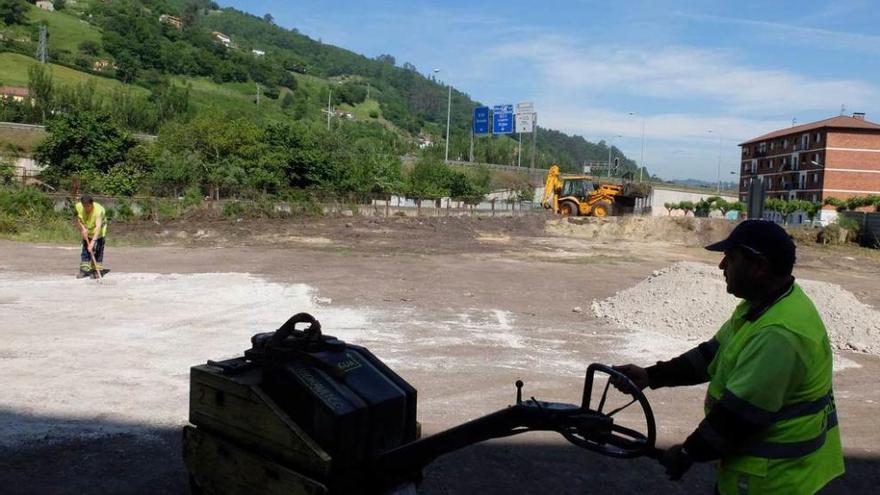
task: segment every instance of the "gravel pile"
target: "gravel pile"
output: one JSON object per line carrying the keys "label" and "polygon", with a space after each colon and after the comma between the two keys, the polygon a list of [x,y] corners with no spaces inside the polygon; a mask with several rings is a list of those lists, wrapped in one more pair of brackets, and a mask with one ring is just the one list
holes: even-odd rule
{"label": "gravel pile", "polygon": [[[692,262],[680,262],[655,272],[647,279],[604,300],[592,302],[592,311],[598,317],[625,328],[651,331],[679,339],[698,341],[708,339],[729,316],[738,302],[734,296],[727,294],[723,276],[717,266]],[[827,327],[832,346],[839,350],[850,350],[880,356],[880,312],[862,303],[850,292],[837,285],[809,280],[797,281],[816,305]]]}

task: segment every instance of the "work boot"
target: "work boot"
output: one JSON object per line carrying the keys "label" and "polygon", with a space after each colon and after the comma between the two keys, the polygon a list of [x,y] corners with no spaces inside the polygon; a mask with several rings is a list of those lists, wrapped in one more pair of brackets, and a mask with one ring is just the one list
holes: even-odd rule
{"label": "work boot", "polygon": [[88,271],[80,270],[76,276],[77,279],[81,279],[83,278],[90,277],[91,276],[91,272]]}
{"label": "work boot", "polygon": [[[110,272],[110,270],[108,269],[101,269],[100,272],[101,277],[103,278],[106,274]],[[98,276],[97,272],[93,271],[92,270],[91,277],[92,278],[97,280]]]}

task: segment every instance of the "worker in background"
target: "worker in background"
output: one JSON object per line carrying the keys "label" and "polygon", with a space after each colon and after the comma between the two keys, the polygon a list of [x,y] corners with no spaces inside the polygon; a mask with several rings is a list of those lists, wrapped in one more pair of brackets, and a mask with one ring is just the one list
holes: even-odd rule
{"label": "worker in background", "polygon": [[825,327],[815,307],[792,276],[796,247],[789,235],[775,223],[761,220],[747,220],[738,225],[725,240],[709,245],[706,249],[725,253],[719,267],[723,270],[728,292],[743,300],[713,338],[676,358],[644,368],[631,364],[615,367],[641,388],[658,388],[709,383],[704,405],[705,418],[683,444],[672,446],[659,460],[672,480],[680,479],[694,462],[717,461],[716,493],[724,495],[757,494],[813,494],[845,471],[837,416],[832,390],[832,353]]}
{"label": "worker in background", "polygon": [[[107,226],[107,221],[105,208],[94,200],[91,196],[86,194],[82,196],[80,202],[75,204],[76,216],[76,223],[82,238],[82,245],[80,269],[77,278],[83,278],[88,277],[97,278],[99,270],[101,275],[105,274],[110,271],[102,266]],[[92,256],[94,257],[94,267]]]}

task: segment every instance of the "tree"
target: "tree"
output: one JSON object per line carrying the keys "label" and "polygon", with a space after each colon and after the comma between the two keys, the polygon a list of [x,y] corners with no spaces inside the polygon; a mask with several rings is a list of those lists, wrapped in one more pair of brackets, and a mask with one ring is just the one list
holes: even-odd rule
{"label": "tree", "polygon": [[694,212],[695,208],[695,204],[691,201],[683,201],[678,204],[678,209],[680,209],[684,211],[685,212],[685,216],[687,216],[688,212]]}
{"label": "tree", "polygon": [[802,208],[811,223],[813,222],[816,216],[821,210],[822,204],[818,202],[809,202],[805,201]]}
{"label": "tree", "polygon": [[267,13],[263,15],[263,19],[266,23],[270,24],[274,24],[274,20],[273,16],[269,13]]}
{"label": "tree", "polygon": [[99,55],[101,47],[99,42],[92,40],[87,39],[79,43],[78,47],[79,51],[87,55],[95,56]]}
{"label": "tree", "polygon": [[40,114],[42,121],[45,121],[46,117],[47,111],[51,111],[53,100],[53,81],[51,72],[41,64],[34,64],[29,67],[28,72],[29,77],[28,86],[29,91],[34,103],[34,110]]}
{"label": "tree", "polygon": [[668,215],[671,216],[672,211],[678,208],[678,204],[671,202],[665,202],[663,206],[666,210],[667,208]]}
{"label": "tree", "polygon": [[6,25],[22,24],[26,23],[29,6],[25,0],[0,0],[0,17]]}
{"label": "tree", "polygon": [[378,56],[377,55],[376,60],[382,63],[394,66],[396,65],[396,60],[394,56],[387,54],[382,54]]}
{"label": "tree", "polygon": [[829,197],[824,200],[823,204],[833,206],[839,212],[845,211],[847,206],[845,201],[833,197]]}
{"label": "tree", "polygon": [[55,11],[59,11],[63,10],[66,6],[66,1],[64,0],[53,0],[53,7]]}
{"label": "tree", "polygon": [[138,143],[131,135],[117,126],[106,116],[99,116],[84,112],[62,114],[50,120],[46,127],[47,137],[36,147],[34,155],[38,162],[47,166],[42,174],[50,184],[57,185],[61,180],[80,173],[101,175],[106,173],[115,165],[125,161],[128,151]]}
{"label": "tree", "polygon": [[426,151],[420,156],[407,179],[405,189],[406,196],[416,201],[418,213],[420,214],[421,201],[426,199],[432,200],[441,198],[449,194],[448,186],[450,174],[449,168],[439,157],[436,152]]}

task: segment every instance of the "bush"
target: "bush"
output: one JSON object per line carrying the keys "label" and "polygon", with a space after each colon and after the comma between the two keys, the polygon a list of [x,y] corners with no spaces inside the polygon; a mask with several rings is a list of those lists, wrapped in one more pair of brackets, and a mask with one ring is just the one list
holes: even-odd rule
{"label": "bush", "polygon": [[369,111],[369,117],[375,119],[377,119],[379,116],[379,111],[374,109]]}
{"label": "bush", "polygon": [[53,201],[49,197],[32,187],[27,187],[22,189],[0,189],[0,213],[5,213],[16,218],[28,217],[33,218],[38,218],[50,216],[54,213]]}
{"label": "bush", "polygon": [[113,220],[124,221],[128,221],[132,219],[136,216],[130,202],[125,200],[120,200],[114,211],[114,216],[107,216]]}
{"label": "bush", "polygon": [[15,217],[11,215],[4,212],[0,212],[0,234],[13,234],[18,233],[19,229],[18,224]]}
{"label": "bush", "polygon": [[0,161],[0,184],[6,185],[10,185],[13,181],[15,177],[15,170],[13,165],[3,161]]}
{"label": "bush", "polygon": [[190,186],[184,191],[183,202],[183,207],[188,209],[201,206],[204,200],[204,197],[201,190],[198,186]]}
{"label": "bush", "polygon": [[223,215],[228,218],[237,218],[242,217],[246,213],[247,209],[243,203],[238,201],[230,201],[225,203],[223,207]]}

